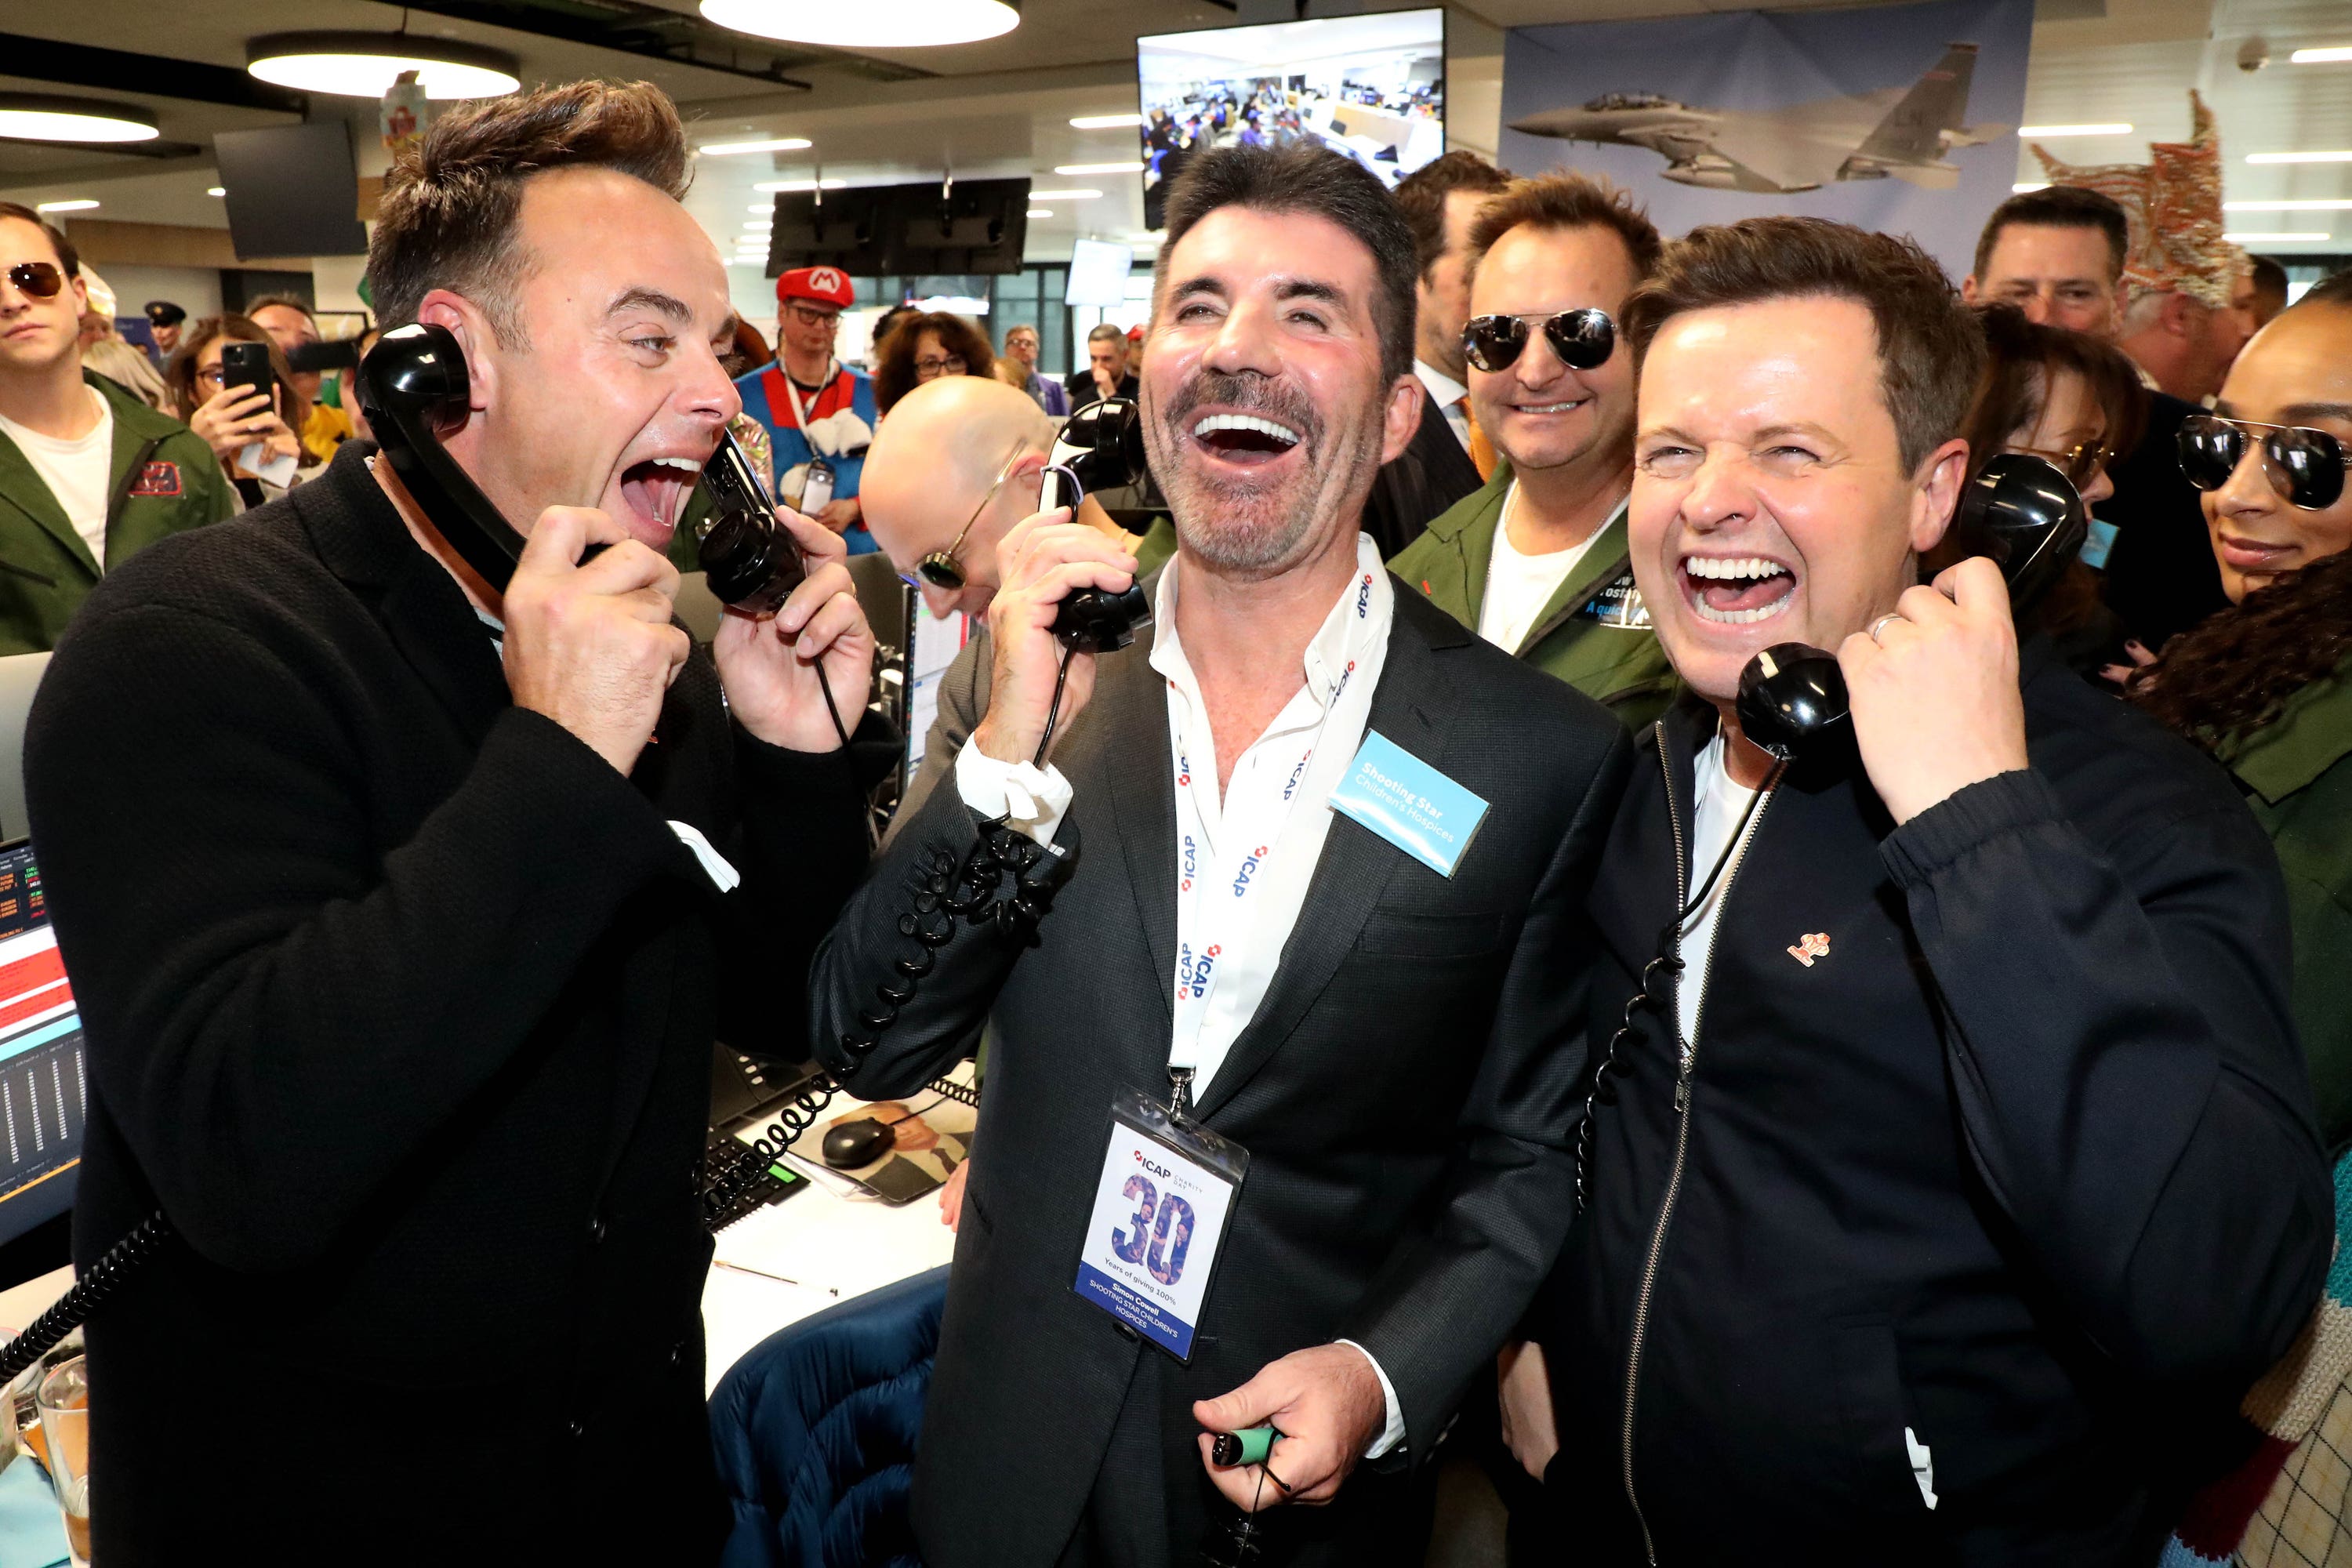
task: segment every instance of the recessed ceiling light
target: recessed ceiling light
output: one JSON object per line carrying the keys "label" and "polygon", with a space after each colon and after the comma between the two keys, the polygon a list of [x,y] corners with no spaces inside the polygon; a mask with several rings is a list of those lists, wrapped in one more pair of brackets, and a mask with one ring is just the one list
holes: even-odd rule
{"label": "recessed ceiling light", "polygon": [[207,188],[206,195],[213,197],[226,197],[226,187],[216,186]]}
{"label": "recessed ceiling light", "polygon": [[1053,209],[1043,207],[1032,207],[1027,210],[1026,216],[1031,218],[1048,218],[1054,216]]}
{"label": "recessed ceiling light", "polygon": [[1135,113],[1073,117],[1068,122],[1073,128],[1085,130],[1139,127],[1144,123],[1142,115]]}
{"label": "recessed ceiling light", "polygon": [[1075,188],[1054,190],[1032,190],[1030,195],[1032,200],[1045,201],[1060,200],[1065,201],[1090,200],[1100,197],[1103,193],[1098,189]]}
{"label": "recessed ceiling light", "polygon": [[1056,174],[1068,176],[1122,174],[1141,173],[1145,166],[1141,161],[1120,161],[1115,162],[1058,165],[1053,170]]}
{"label": "recessed ceiling light", "polygon": [[152,140],[161,134],[153,118],[147,110],[128,105],[47,95],[0,93],[0,137],[44,141],[111,142]]}
{"label": "recessed ceiling light", "polygon": [[2315,163],[2352,163],[2352,150],[2334,151],[2292,152],[2255,153],[2247,155],[2246,161],[2251,164],[2284,164]]}
{"label": "recessed ceiling light", "polygon": [[926,47],[971,42],[1002,36],[1018,26],[1021,13],[1009,0],[857,0],[852,5],[837,0],[701,0],[701,15],[717,25],[758,37],[836,47]]}
{"label": "recessed ceiling light", "polygon": [[2012,184],[2012,193],[2021,195],[2049,188],[2050,182],[2027,182]]}
{"label": "recessed ceiling light", "polygon": [[299,90],[333,95],[381,99],[403,72],[414,70],[430,100],[451,100],[500,96],[520,88],[520,62],[509,53],[453,40],[412,35],[343,31],[277,33],[249,40],[247,46],[248,73],[264,81]]}
{"label": "recessed ceiling light", "polygon": [[2290,64],[2352,62],[2352,45],[2296,48],[2290,56]]}
{"label": "recessed ceiling light", "polygon": [[2135,127],[2127,122],[2020,125],[2017,134],[2021,138],[2047,138],[2129,135]]}
{"label": "recessed ceiling light", "polygon": [[2313,243],[2328,241],[2333,237],[2331,233],[2314,231],[2246,232],[2234,231],[2223,234],[2225,241],[2240,244],[2279,243]]}
{"label": "recessed ceiling light", "polygon": [[756,255],[740,255],[729,258],[727,265],[733,266],[763,266],[766,260],[765,252]]}
{"label": "recessed ceiling light", "polygon": [[749,205],[747,211],[753,215],[764,216],[771,215],[773,211],[772,203],[756,203]]}
{"label": "recessed ceiling light", "polygon": [[709,156],[736,155],[804,150],[814,145],[808,138],[785,137],[770,139],[706,144],[697,149],[699,154]]}
{"label": "recessed ceiling light", "polygon": [[845,180],[829,177],[820,181],[813,179],[793,179],[755,183],[751,188],[757,192],[806,194],[821,188],[824,190],[835,190],[845,187]]}
{"label": "recessed ceiling light", "polygon": [[2352,210],[2352,199],[2339,198],[2294,199],[2287,200],[2224,202],[2224,211],[2275,212]]}
{"label": "recessed ceiling light", "polygon": [[80,198],[40,203],[36,205],[36,210],[42,214],[84,211],[97,208],[101,205],[97,199]]}

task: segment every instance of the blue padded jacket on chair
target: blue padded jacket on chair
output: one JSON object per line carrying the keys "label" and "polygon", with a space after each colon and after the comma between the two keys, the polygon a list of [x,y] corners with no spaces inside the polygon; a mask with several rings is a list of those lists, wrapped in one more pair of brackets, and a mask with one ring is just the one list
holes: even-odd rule
{"label": "blue padded jacket on chair", "polygon": [[732,1506],[734,1524],[720,1562],[728,1568],[919,1568],[907,1514],[912,1467],[938,1342],[949,1269],[944,1266],[832,1308],[778,1331],[747,1352],[725,1375],[709,1403],[717,1468]]}

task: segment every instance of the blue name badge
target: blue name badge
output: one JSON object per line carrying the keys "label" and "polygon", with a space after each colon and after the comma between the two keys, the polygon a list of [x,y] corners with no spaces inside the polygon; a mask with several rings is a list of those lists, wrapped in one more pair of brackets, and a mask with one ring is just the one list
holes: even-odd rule
{"label": "blue name badge", "polygon": [[2089,523],[2086,535],[2079,553],[2084,563],[2095,570],[2104,570],[2117,532],[2117,525],[2109,521],[2094,520]]}
{"label": "blue name badge", "polygon": [[1489,808],[1487,803],[1376,731],[1368,731],[1344,781],[1330,793],[1331,808],[1351,818],[1444,876],[1451,877]]}

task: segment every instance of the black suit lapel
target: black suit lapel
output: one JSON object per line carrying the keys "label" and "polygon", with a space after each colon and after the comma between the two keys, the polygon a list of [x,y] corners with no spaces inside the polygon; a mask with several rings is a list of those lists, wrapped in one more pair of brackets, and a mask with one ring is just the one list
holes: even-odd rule
{"label": "black suit lapel", "polygon": [[[1200,1116],[1208,1117],[1230,1101],[1293,1033],[1331,981],[1406,855],[1352,819],[1335,814],[1303,904],[1265,998],[1196,1101]],[[1376,731],[1444,771],[1445,738],[1433,716],[1443,710],[1446,684],[1423,617],[1435,616],[1449,629],[1448,640],[1462,641],[1458,624],[1391,579],[1397,604],[1382,674],[1370,710],[1366,731]]]}
{"label": "black suit lapel", "polygon": [[[1163,1060],[1172,1020],[1172,983],[1176,942],[1176,858],[1172,776],[1164,679],[1150,665],[1140,641],[1124,656],[1104,662],[1095,700],[1109,721],[1097,744],[1098,793],[1110,798],[1107,821],[1118,843],[1090,850],[1108,858],[1115,852],[1122,858],[1164,1006],[1155,1048]],[[1084,795],[1073,793],[1076,810],[1084,811]]]}

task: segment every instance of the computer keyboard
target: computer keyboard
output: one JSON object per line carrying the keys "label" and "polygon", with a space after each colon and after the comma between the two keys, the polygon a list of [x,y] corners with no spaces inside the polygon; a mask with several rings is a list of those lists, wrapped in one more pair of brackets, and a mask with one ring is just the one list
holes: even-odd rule
{"label": "computer keyboard", "polygon": [[[764,1206],[782,1201],[810,1185],[807,1178],[779,1163],[769,1163],[750,1146],[727,1133],[712,1133],[706,1145],[703,1170],[703,1217],[706,1229],[714,1234]],[[737,1182],[730,1189],[726,1180],[730,1172],[736,1173]]]}

